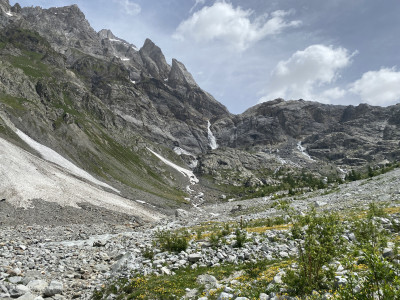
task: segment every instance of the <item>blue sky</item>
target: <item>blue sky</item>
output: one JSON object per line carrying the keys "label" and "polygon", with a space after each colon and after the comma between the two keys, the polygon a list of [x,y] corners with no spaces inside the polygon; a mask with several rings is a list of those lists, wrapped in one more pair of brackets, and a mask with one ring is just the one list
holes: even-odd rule
{"label": "blue sky", "polygon": [[200,86],[210,93],[233,113],[240,113],[259,102],[271,100],[280,97],[286,99],[302,99],[334,104],[351,104],[366,103],[385,106],[400,102],[400,2],[396,0],[375,1],[371,0],[230,0],[159,0],[19,0],[21,6],[39,6],[46,7],[78,4],[95,30],[110,29],[116,35],[140,47],[148,37],[161,48],[168,62],[175,58],[184,63]]}

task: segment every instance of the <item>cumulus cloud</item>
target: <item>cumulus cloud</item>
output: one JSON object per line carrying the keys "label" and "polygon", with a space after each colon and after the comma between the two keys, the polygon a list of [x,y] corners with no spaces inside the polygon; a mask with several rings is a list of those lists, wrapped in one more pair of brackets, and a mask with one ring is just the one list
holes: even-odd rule
{"label": "cumulus cloud", "polygon": [[265,15],[255,18],[251,18],[254,13],[252,10],[245,10],[240,7],[235,7],[230,3],[218,1],[211,6],[207,6],[196,12],[186,20],[180,23],[172,37],[179,40],[188,39],[203,43],[213,41],[220,41],[239,51],[244,51],[254,43],[268,36],[279,34],[284,28],[300,26],[301,22],[296,20],[287,22],[286,18],[292,13],[287,11],[276,11],[269,15]]}
{"label": "cumulus cloud", "polygon": [[351,92],[359,95],[362,100],[363,101],[373,105],[378,105],[383,106],[393,104],[398,101],[400,101],[400,72],[393,68],[382,68],[378,71],[371,71],[364,73],[360,79],[351,84],[350,91]]}
{"label": "cumulus cloud", "polygon": [[129,0],[112,0],[119,5],[120,5],[121,9],[123,9],[126,14],[133,16],[138,15],[141,11],[141,6],[138,4]]}
{"label": "cumulus cloud", "polygon": [[348,92],[346,89],[338,88],[340,87],[336,87],[323,91],[321,94],[321,101],[325,102],[330,103],[331,100],[335,100],[343,98]]}
{"label": "cumulus cloud", "polygon": [[339,75],[339,71],[349,65],[352,57],[356,53],[350,54],[347,49],[340,47],[336,48],[319,44],[308,46],[305,50],[295,52],[288,60],[280,61],[272,72],[269,87],[269,91],[267,95],[261,98],[259,102],[263,102],[277,98],[292,99],[297,99],[301,98],[311,100],[317,100],[322,102],[326,102],[343,97],[346,91],[338,88],[331,88],[322,93],[317,93],[316,90],[320,89],[326,85],[335,82]]}

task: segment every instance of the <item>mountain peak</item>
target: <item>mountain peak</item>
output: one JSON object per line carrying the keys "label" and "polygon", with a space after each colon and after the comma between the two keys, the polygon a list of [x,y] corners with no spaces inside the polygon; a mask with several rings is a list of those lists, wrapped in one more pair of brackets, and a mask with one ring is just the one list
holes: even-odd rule
{"label": "mountain peak", "polygon": [[116,39],[116,37],[112,32],[111,30],[107,29],[103,29],[99,31],[98,34],[101,39],[106,39],[104,38],[112,39]]}
{"label": "mountain peak", "polygon": [[143,47],[140,50],[140,54],[145,65],[149,71],[150,75],[156,78],[164,80],[164,79],[168,78],[171,67],[167,63],[164,55],[161,50],[158,46],[154,44],[154,42],[147,38],[144,43]]}
{"label": "mountain peak", "polygon": [[177,85],[192,86],[196,87],[198,86],[194,79],[193,78],[190,72],[189,73],[184,65],[184,64],[173,58],[172,62],[172,66],[171,71],[169,74],[168,80],[169,84],[173,87],[176,87]]}
{"label": "mountain peak", "polygon": [[142,48],[143,49],[150,49],[154,47],[157,47],[159,49],[151,39],[147,38],[146,39]]}

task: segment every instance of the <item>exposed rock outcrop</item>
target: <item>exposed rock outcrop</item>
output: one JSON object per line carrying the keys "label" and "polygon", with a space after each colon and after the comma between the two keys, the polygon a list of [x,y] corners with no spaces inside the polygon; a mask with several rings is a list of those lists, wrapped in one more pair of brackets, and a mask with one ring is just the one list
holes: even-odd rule
{"label": "exposed rock outcrop", "polygon": [[172,65],[171,70],[168,77],[168,81],[169,85],[175,88],[178,86],[182,86],[188,88],[194,87],[198,87],[197,83],[196,83],[191,74],[187,71],[186,67],[182,63],[175,59],[172,60]]}
{"label": "exposed rock outcrop", "polygon": [[144,64],[144,65],[152,77],[162,80],[167,79],[171,68],[167,63],[163,54],[160,48],[153,43],[150,39],[146,39],[144,45],[139,51]]}

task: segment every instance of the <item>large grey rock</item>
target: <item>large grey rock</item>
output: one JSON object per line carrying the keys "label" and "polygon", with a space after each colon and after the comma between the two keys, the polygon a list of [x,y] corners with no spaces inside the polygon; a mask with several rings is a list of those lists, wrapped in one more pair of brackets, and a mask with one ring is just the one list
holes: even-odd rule
{"label": "large grey rock", "polygon": [[386,248],[384,249],[382,254],[384,258],[393,258],[394,256],[394,250],[391,248]]}
{"label": "large grey rock", "polygon": [[131,252],[127,252],[115,263],[111,266],[111,271],[114,272],[118,272],[124,268],[125,267],[129,261],[133,261],[134,260],[136,256],[132,253]]}
{"label": "large grey rock", "polygon": [[196,282],[199,284],[204,285],[209,289],[213,288],[217,288],[218,286],[218,280],[213,276],[208,274],[204,274],[197,277]]}
{"label": "large grey rock", "polygon": [[9,290],[10,297],[11,296],[13,298],[17,298],[24,295],[29,292],[30,292],[29,288],[23,285],[17,285],[13,287]]}
{"label": "large grey rock", "polygon": [[32,292],[42,294],[47,287],[48,287],[48,283],[44,280],[31,280],[27,285],[27,286]]}
{"label": "large grey rock", "polygon": [[234,295],[233,294],[225,293],[227,292],[223,292],[218,296],[217,300],[224,300],[233,299]]}
{"label": "large grey rock", "polygon": [[171,270],[166,267],[162,267],[161,270],[162,273],[166,275],[171,275]]}
{"label": "large grey rock", "polygon": [[19,276],[11,276],[13,277],[9,277],[8,280],[10,283],[15,284],[21,283],[23,279],[23,277]]}
{"label": "large grey rock", "polygon": [[259,300],[268,300],[269,298],[269,296],[268,295],[264,293],[260,293],[259,298]]}
{"label": "large grey rock", "polygon": [[49,286],[45,289],[44,294],[46,297],[50,297],[54,296],[58,294],[62,294],[64,290],[64,288],[63,283],[59,281],[54,280],[50,282]]}
{"label": "large grey rock", "polygon": [[202,258],[202,254],[198,253],[192,253],[194,254],[189,254],[188,259],[188,261],[193,263],[197,262]]}
{"label": "large grey rock", "polygon": [[175,214],[176,217],[186,218],[190,215],[189,214],[186,210],[182,209],[176,209]]}
{"label": "large grey rock", "polygon": [[314,206],[318,208],[321,207],[328,205],[327,204],[327,203],[323,201],[318,200],[314,202]]}
{"label": "large grey rock", "polygon": [[24,295],[16,299],[23,300],[42,300],[44,299],[40,296],[38,296],[29,292]]}
{"label": "large grey rock", "polygon": [[335,280],[334,284],[336,288],[338,288],[346,285],[347,283],[347,279],[345,277],[339,276],[335,276]]}

